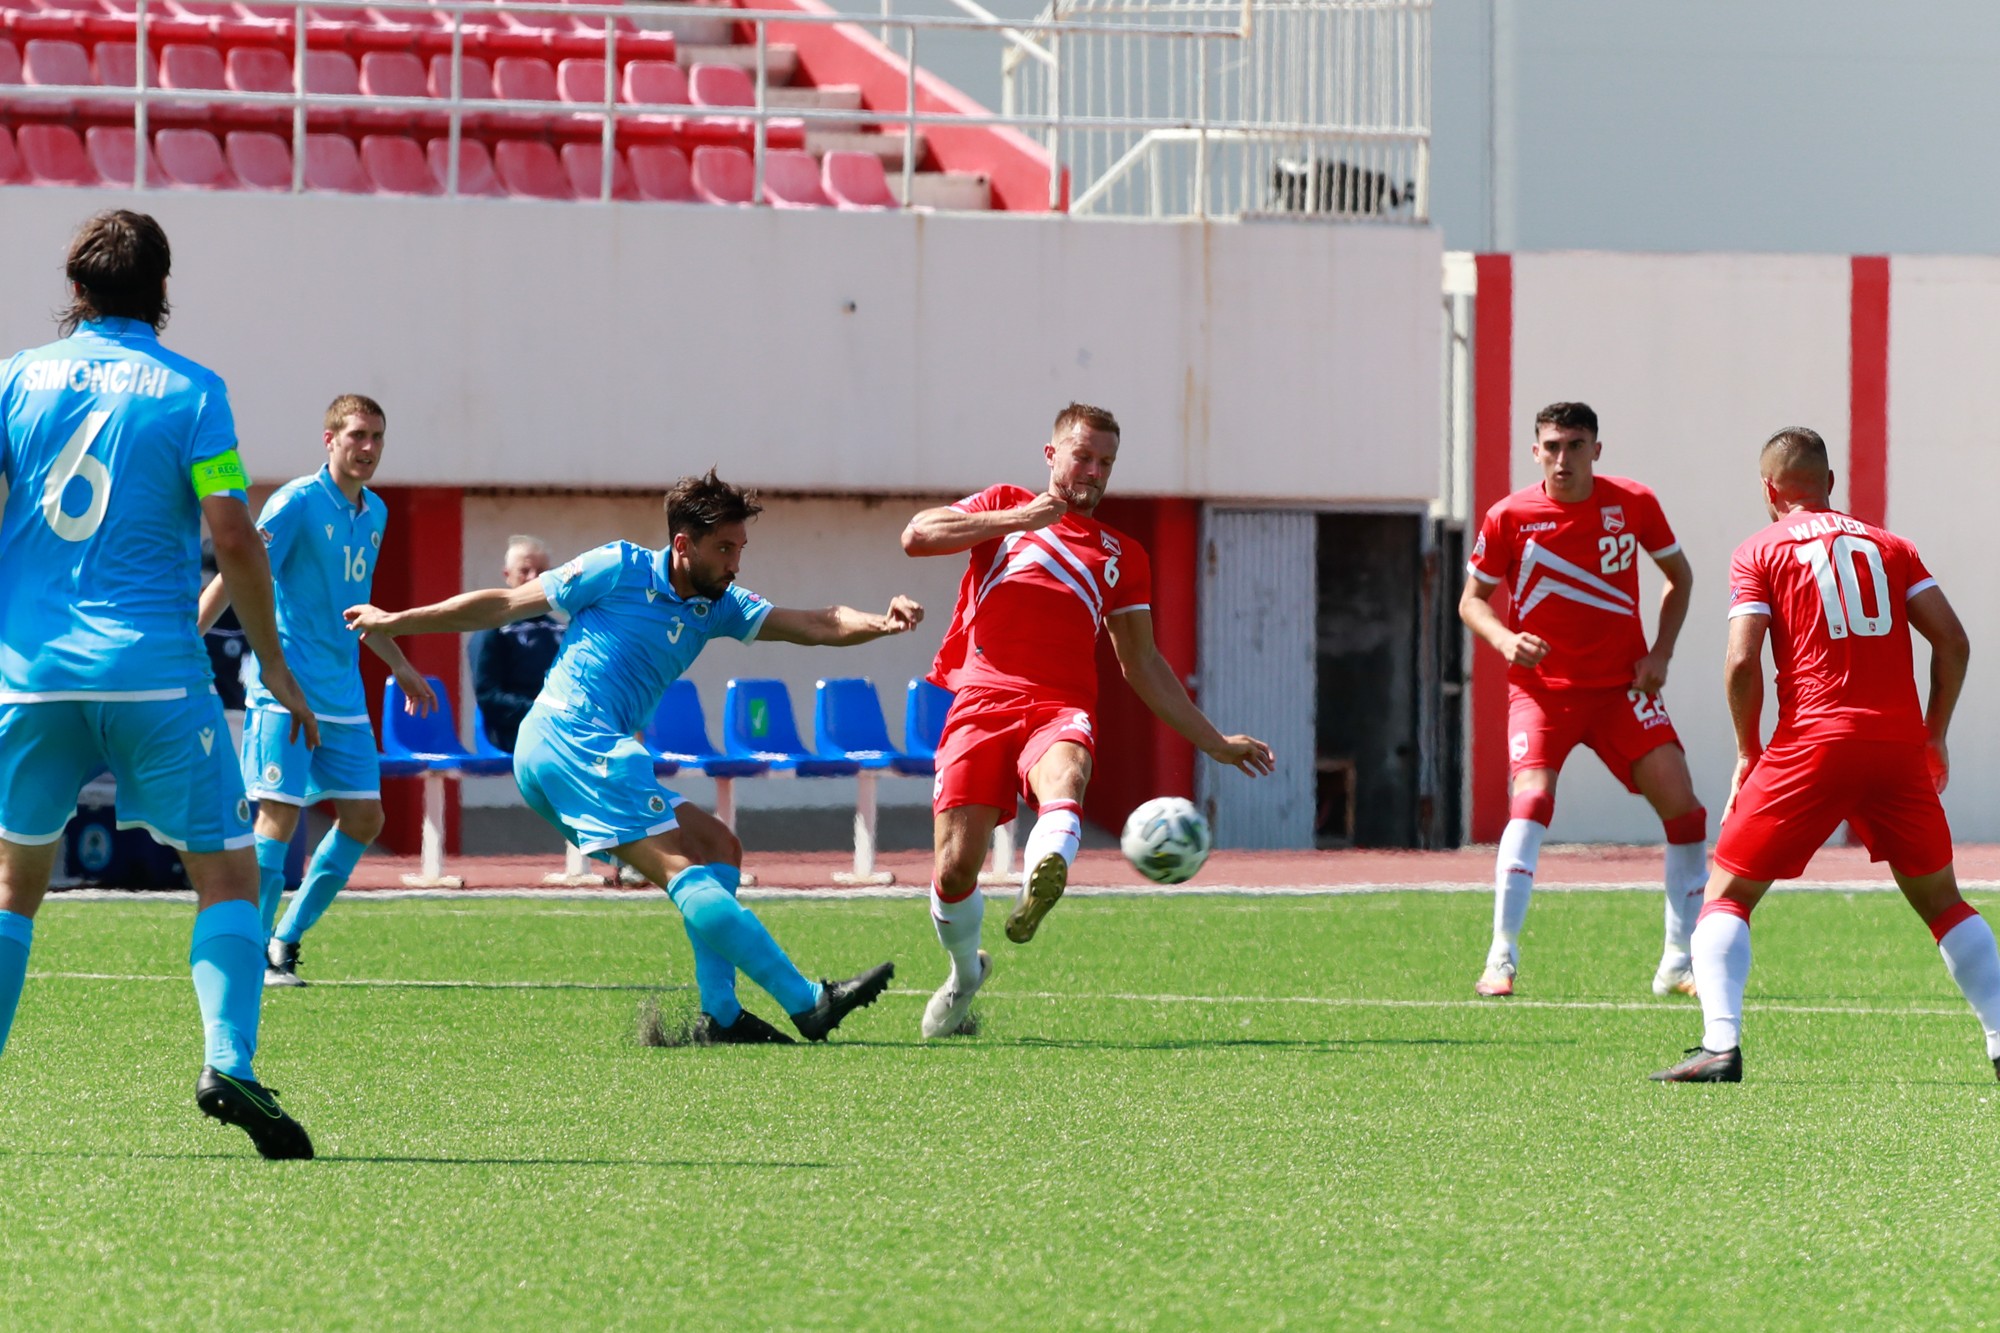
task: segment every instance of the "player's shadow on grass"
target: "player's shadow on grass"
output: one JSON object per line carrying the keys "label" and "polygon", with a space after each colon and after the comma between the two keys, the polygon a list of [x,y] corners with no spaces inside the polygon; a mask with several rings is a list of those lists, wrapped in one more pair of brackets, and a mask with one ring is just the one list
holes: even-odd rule
{"label": "player's shadow on grass", "polygon": [[[1240,1037],[1218,1038],[1165,1038],[1149,1040],[1075,1039],[1024,1036],[965,1043],[955,1048],[969,1050],[999,1046],[1050,1049],[1168,1051],[1244,1048],[1311,1052],[1340,1053],[1366,1047],[1463,1047],[1577,1045],[1574,1039],[1422,1037],[1332,1037],[1303,1039]],[[843,1045],[862,1045],[867,1043],[850,1042]]]}

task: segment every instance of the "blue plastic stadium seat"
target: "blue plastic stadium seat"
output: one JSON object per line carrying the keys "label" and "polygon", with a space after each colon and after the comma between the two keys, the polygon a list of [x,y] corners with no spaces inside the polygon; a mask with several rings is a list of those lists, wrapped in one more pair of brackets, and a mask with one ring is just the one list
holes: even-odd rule
{"label": "blue plastic stadium seat", "polygon": [[937,747],[954,695],[925,679],[912,679],[907,689],[905,715],[905,756],[910,763],[922,765],[899,771],[927,774],[933,772]]}
{"label": "blue plastic stadium seat", "polygon": [[752,678],[731,680],[725,689],[723,747],[731,757],[760,759],[776,769],[794,772],[803,777],[853,776],[860,772],[861,765],[852,759],[824,757],[806,748],[799,737],[789,695],[781,680]]}
{"label": "blue plastic stadium seat", "polygon": [[437,677],[425,677],[440,703],[436,710],[419,718],[404,711],[405,695],[393,679],[386,683],[384,694],[382,752],[387,757],[416,760],[428,771],[473,776],[505,775],[512,772],[512,759],[504,754],[486,758],[467,750],[458,740],[449,697],[442,682]]}
{"label": "blue plastic stadium seat", "polygon": [[710,744],[698,691],[693,681],[682,678],[672,682],[644,733],[645,742],[661,762],[696,770],[714,778],[758,777],[770,771],[770,764],[758,759],[726,756]]}
{"label": "blue plastic stadium seat", "polygon": [[480,706],[475,701],[472,726],[474,736],[473,753],[475,757],[486,759],[504,759],[511,765],[512,755],[494,745],[489,737]]}
{"label": "blue plastic stadium seat", "polygon": [[929,758],[913,758],[896,750],[889,738],[881,702],[872,681],[866,678],[821,679],[816,686],[815,729],[817,745],[820,755],[855,760],[865,770],[891,770],[899,774],[918,775],[931,773],[933,767]]}

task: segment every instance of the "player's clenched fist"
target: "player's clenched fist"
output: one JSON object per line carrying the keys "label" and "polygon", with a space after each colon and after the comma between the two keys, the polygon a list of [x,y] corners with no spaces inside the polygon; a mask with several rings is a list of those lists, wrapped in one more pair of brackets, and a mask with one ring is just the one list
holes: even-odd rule
{"label": "player's clenched fist", "polygon": [[1536,635],[1526,632],[1510,634],[1503,653],[1510,666],[1533,667],[1539,664],[1549,651],[1548,643]]}
{"label": "player's clenched fist", "polygon": [[913,599],[903,595],[898,595],[893,598],[885,615],[881,618],[885,629],[890,633],[902,633],[913,629],[922,621],[924,614],[923,607]]}
{"label": "player's clenched fist", "polygon": [[1065,498],[1053,491],[1046,491],[1039,494],[1016,511],[1016,515],[1030,531],[1055,524],[1068,514],[1071,506]]}
{"label": "player's clenched fist", "polygon": [[370,604],[363,604],[347,608],[343,613],[347,628],[354,633],[363,635],[386,631],[389,614]]}
{"label": "player's clenched fist", "polygon": [[1221,764],[1232,766],[1253,777],[1270,774],[1275,768],[1274,752],[1267,743],[1246,735],[1229,735],[1222,738],[1222,743],[1206,750],[1209,757]]}

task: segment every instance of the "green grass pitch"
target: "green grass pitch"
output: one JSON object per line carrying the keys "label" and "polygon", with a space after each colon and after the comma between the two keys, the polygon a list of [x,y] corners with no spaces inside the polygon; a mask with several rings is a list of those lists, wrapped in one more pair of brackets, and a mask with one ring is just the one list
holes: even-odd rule
{"label": "green grass pitch", "polygon": [[273,1165],[193,1110],[196,1012],[184,964],[191,909],[184,904],[51,902],[42,915],[30,983],[0,1073],[0,1328],[404,1328],[1985,1327],[2000,1319],[2000,1086],[1925,930],[1894,895],[1778,894],[1758,912],[1743,1086],[1662,1088],[1644,1079],[1699,1037],[1694,1003],[1649,996],[1661,913],[1655,894],[1543,893],[1531,914],[1518,1000],[1472,1001],[1491,905],[1482,895],[1393,894],[1317,899],[1071,899],[1026,949],[1009,946],[988,912],[997,968],[978,1037],[925,1047],[915,1035],[923,995],[943,971],[920,901],[763,902],[756,909],[808,969],[842,975],[893,955],[900,986],[821,1048],[650,1049],[632,1035],[647,999],[686,1006],[690,955],[665,901],[341,901],[307,942],[306,975],[325,984],[266,996],[261,1070],[314,1134],[319,1161]]}

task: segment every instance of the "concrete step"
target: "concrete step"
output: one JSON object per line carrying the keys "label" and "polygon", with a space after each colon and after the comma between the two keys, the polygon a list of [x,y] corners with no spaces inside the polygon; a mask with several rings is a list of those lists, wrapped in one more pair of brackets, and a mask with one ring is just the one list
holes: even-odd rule
{"label": "concrete step", "polygon": [[[756,47],[751,44],[704,44],[682,43],[677,45],[677,62],[684,68],[691,68],[697,64],[733,64],[754,75],[756,67]],[[768,79],[773,88],[789,85],[796,75],[798,64],[797,47],[782,43],[770,43],[766,49]]]}
{"label": "concrete step", "polygon": [[[768,103],[775,108],[800,108],[833,111],[855,111],[861,109],[862,97],[860,87],[851,85],[833,85],[824,87],[775,87],[768,90]],[[835,119],[816,119],[809,123],[819,132],[858,132],[862,128],[858,122]]]}
{"label": "concrete step", "polygon": [[983,174],[956,172],[918,172],[913,175],[909,200],[904,199],[900,170],[888,173],[888,186],[899,201],[911,206],[932,208],[941,211],[991,211],[991,190],[989,178]]}
{"label": "concrete step", "polygon": [[[808,124],[805,147],[817,156],[833,151],[851,151],[872,153],[880,157],[886,170],[893,174],[901,169],[905,136],[899,133],[849,132],[819,130]],[[924,137],[920,134],[916,136],[916,155],[919,162],[923,160],[925,149]]]}
{"label": "concrete step", "polygon": [[680,44],[727,45],[733,41],[734,21],[727,16],[727,10],[719,6],[682,3],[656,3],[649,0],[634,0],[626,8],[637,27],[650,30],[672,32]]}

